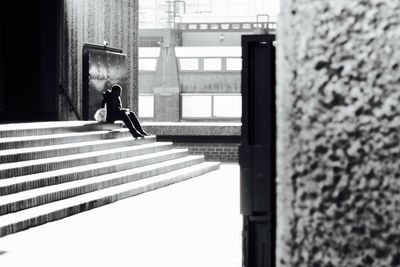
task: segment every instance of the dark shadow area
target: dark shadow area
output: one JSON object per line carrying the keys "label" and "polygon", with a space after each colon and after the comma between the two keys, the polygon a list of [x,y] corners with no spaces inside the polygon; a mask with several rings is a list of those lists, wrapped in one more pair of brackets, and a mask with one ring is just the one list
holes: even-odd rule
{"label": "dark shadow area", "polygon": [[1,250],[0,250],[0,256],[4,255],[5,254],[9,252]]}
{"label": "dark shadow area", "polygon": [[21,2],[9,1],[0,1],[0,8],[0,82],[0,122],[22,122],[52,120],[57,119],[57,85],[58,13],[59,1],[43,0],[26,1],[21,9]]}
{"label": "dark shadow area", "polygon": [[[83,100],[83,120],[91,120],[96,111],[101,105],[103,98],[103,93],[109,89],[115,84],[119,84],[125,91],[128,86],[128,71],[126,63],[126,56],[121,49],[90,44],[83,44],[83,63],[82,61],[83,70],[82,76],[83,82],[83,92],[82,96]],[[127,107],[127,97],[125,92],[121,97],[123,107]]]}

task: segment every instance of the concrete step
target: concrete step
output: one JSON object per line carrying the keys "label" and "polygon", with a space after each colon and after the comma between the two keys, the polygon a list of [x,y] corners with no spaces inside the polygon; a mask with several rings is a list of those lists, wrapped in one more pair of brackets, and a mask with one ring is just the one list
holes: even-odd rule
{"label": "concrete step", "polygon": [[174,149],[172,142],[156,142],[155,135],[135,140],[126,128],[122,128],[122,123],[103,124],[93,121],[75,121],[73,122],[55,122],[12,124],[0,125],[0,237],[110,203],[131,196],[155,189],[199,175],[219,168],[219,163],[204,163],[204,156],[189,156],[188,149]]}
{"label": "concrete step", "polygon": [[110,123],[100,123],[96,121],[54,121],[52,122],[42,122],[26,123],[4,124],[0,125],[0,138],[30,136],[45,135],[65,133],[72,132],[93,131],[106,130],[118,129],[122,127],[122,122]]}
{"label": "concrete step", "polygon": [[11,213],[56,201],[106,188],[142,179],[172,171],[204,162],[204,156],[187,156],[185,157],[148,165],[143,167],[135,168],[124,171],[107,174],[93,177],[82,180],[44,187],[15,194],[0,197],[0,215]]}
{"label": "concrete step", "polygon": [[128,129],[124,128],[119,129],[95,131],[82,132],[66,133],[45,135],[35,136],[11,137],[4,138],[0,138],[0,150],[22,148],[44,146],[82,142],[92,141],[106,139],[112,139],[126,137],[131,137],[133,138]]}
{"label": "concrete step", "polygon": [[168,160],[171,160],[184,157],[188,155],[188,149],[173,149],[154,153],[108,161],[81,166],[40,173],[0,180],[0,195],[3,196],[28,190],[70,182],[84,179],[95,176],[98,176],[110,173],[128,170],[132,168],[135,168]]}
{"label": "concrete step", "polygon": [[129,157],[165,150],[172,148],[172,144],[167,142],[157,142],[155,143],[151,143],[133,146],[90,152],[70,155],[57,157],[25,161],[0,164],[0,175],[1,179],[37,173],[72,167],[79,166],[112,160]]}
{"label": "concrete step", "polygon": [[62,200],[43,205],[13,213],[8,214],[0,217],[0,236],[4,236],[49,222],[57,220],[85,211],[105,205],[119,200],[153,190],[203,174],[219,168],[219,163],[204,162],[199,164],[163,174],[144,179],[139,180],[93,192]]}
{"label": "concrete step", "polygon": [[130,135],[130,137],[119,138],[115,139],[109,139],[75,143],[69,144],[65,144],[48,146],[34,147],[0,150],[0,163],[7,163],[46,158],[63,156],[81,153],[90,152],[109,149],[115,148],[119,148],[136,145],[148,143],[155,142],[156,140],[155,136],[150,136],[145,138],[137,139],[133,139]]}

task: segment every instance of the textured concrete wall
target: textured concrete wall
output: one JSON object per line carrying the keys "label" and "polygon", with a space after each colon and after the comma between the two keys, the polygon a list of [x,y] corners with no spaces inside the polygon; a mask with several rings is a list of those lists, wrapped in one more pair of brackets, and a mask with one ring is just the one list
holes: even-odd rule
{"label": "textured concrete wall", "polygon": [[400,2],[396,0],[317,1],[311,0],[281,0],[282,11],[278,36],[278,77],[277,94],[278,126],[278,177],[277,266],[316,267],[400,266],[400,90]]}
{"label": "textured concrete wall", "polygon": [[[64,0],[64,17],[63,21],[64,27],[64,31],[62,47],[62,83],[65,89],[72,99],[72,101],[80,114],[82,110],[81,104],[82,100],[82,48],[84,43],[98,44],[102,45],[104,40],[108,41],[110,47],[121,48],[127,55],[127,66],[129,70],[128,87],[124,90],[124,94],[128,94],[128,107],[133,110],[137,111],[138,79],[138,16],[138,0]],[[74,114],[70,112],[68,103],[63,95],[60,95],[59,108],[60,116],[60,120],[75,119]]]}
{"label": "textured concrete wall", "polygon": [[218,72],[180,72],[179,76],[182,92],[187,93],[241,93],[241,78],[240,71],[235,72],[229,71],[220,71]]}

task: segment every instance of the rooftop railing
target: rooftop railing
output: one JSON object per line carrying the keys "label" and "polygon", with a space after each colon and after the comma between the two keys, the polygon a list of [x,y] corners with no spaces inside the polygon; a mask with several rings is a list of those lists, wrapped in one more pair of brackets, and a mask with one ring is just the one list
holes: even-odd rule
{"label": "rooftop railing", "polygon": [[227,23],[177,23],[176,25],[177,29],[184,31],[202,31],[206,32],[219,31],[253,31],[262,29],[268,31],[275,31],[277,26],[277,22],[231,22]]}

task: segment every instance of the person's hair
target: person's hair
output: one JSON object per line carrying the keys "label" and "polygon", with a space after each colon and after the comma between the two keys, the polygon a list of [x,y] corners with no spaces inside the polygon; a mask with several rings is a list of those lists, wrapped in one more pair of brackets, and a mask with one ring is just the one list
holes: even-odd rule
{"label": "person's hair", "polygon": [[111,91],[113,93],[117,93],[118,91],[118,95],[120,95],[122,91],[122,87],[118,84],[116,84],[112,86]]}

